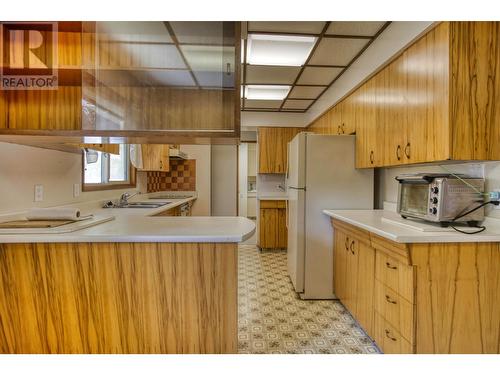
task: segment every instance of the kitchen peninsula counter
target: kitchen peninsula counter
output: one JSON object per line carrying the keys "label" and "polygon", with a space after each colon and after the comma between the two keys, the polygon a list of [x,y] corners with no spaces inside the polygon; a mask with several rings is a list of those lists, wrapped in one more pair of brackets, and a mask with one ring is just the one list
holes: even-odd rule
{"label": "kitchen peninsula counter", "polygon": [[0,330],[0,353],[125,353],[237,353],[237,244],[252,235],[255,229],[254,223],[243,217],[179,217],[151,216],[151,209],[116,209],[96,210],[96,214],[107,214],[115,216],[114,220],[74,232],[59,234],[0,235]]}

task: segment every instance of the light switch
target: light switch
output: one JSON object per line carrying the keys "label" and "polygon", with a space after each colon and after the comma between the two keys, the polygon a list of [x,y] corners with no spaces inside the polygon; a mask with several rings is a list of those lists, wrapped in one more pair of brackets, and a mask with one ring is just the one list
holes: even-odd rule
{"label": "light switch", "polygon": [[75,183],[74,185],[73,183],[73,195],[74,197],[78,197],[80,194],[81,188],[80,190],[80,185],[79,183]]}
{"label": "light switch", "polygon": [[44,190],[43,185],[37,184],[34,189],[34,200],[35,202],[39,202],[43,201]]}

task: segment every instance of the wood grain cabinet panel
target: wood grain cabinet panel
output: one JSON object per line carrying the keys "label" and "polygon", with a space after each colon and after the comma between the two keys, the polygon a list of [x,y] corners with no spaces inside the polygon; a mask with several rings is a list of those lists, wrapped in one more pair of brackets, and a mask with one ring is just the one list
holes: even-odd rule
{"label": "wood grain cabinet panel", "polygon": [[155,144],[142,144],[141,147],[142,151],[142,155],[143,167],[138,170],[147,171],[160,171],[165,172],[169,171],[170,167],[169,162],[169,145]]}
{"label": "wood grain cabinet panel", "polygon": [[411,248],[411,256],[417,272],[416,279],[416,317],[417,321],[416,342],[417,353],[500,353],[500,248],[498,243],[444,243],[442,244],[413,244]]}
{"label": "wood grain cabinet panel", "polygon": [[90,354],[237,353],[237,244],[221,243],[68,243],[27,244],[0,244],[0,322],[0,353],[64,354]]}
{"label": "wood grain cabinet panel", "polygon": [[260,248],[271,249],[287,249],[287,230],[286,223],[287,219],[286,202],[282,200],[270,201],[272,200],[261,200],[259,204],[259,217],[258,226],[259,238],[258,245]]}
{"label": "wood grain cabinet panel", "polygon": [[287,172],[286,170],[288,161],[288,144],[303,128],[289,128],[267,127],[259,127],[258,132],[258,169],[259,173],[268,174],[283,174]]}

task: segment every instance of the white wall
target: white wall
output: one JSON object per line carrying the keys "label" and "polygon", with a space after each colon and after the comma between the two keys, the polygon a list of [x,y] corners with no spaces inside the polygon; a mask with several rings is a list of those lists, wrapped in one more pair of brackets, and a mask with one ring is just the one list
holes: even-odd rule
{"label": "white wall", "polygon": [[[73,197],[73,183],[81,184],[82,162],[82,155],[5,143],[0,143],[0,213],[15,212],[24,210],[33,207],[48,207],[58,205],[75,203],[94,200],[118,198],[124,191],[135,191],[135,189],[101,191],[95,192],[81,192],[79,197]],[[44,188],[44,201],[34,203],[34,184],[42,184]]]}
{"label": "white wall", "polygon": [[237,154],[238,150],[236,145],[212,145],[211,163],[212,167],[211,185],[212,195],[211,210],[212,216],[237,216]]}
{"label": "white wall", "polygon": [[[377,194],[377,207],[381,208],[384,201],[393,203],[397,202],[398,183],[395,179],[396,175],[407,173],[417,173],[421,172],[438,173],[447,173],[447,171],[438,165],[430,165],[426,166],[420,166],[389,168],[382,168],[377,171],[378,176],[378,180],[376,188]],[[488,162],[486,163],[472,163],[450,164],[443,164],[444,167],[454,173],[462,173],[478,177],[482,177],[486,179],[486,184],[485,191],[491,191],[500,188],[500,162]],[[486,215],[491,217],[500,218],[500,211],[489,206],[486,211]]]}

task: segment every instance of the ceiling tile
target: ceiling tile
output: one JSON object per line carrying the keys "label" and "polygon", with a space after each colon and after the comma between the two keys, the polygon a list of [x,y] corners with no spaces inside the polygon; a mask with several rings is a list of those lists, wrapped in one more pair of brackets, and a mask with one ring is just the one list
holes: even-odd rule
{"label": "ceiling tile", "polygon": [[247,65],[246,78],[246,84],[292,84],[295,80],[300,70],[300,67],[292,67],[270,66],[263,66]]}
{"label": "ceiling tile", "polygon": [[277,109],[281,106],[282,100],[258,100],[246,99],[245,102],[245,108],[251,109],[252,108],[260,108],[273,109]]}
{"label": "ceiling tile", "polygon": [[321,94],[324,89],[323,87],[307,86],[295,86],[289,95],[289,98],[306,98],[315,99]]}
{"label": "ceiling tile", "polygon": [[347,65],[368,42],[368,39],[356,39],[334,38],[323,38],[318,46],[309,62],[310,64],[327,65]]}
{"label": "ceiling tile", "polygon": [[367,36],[371,36],[375,35],[380,28],[385,24],[385,22],[373,21],[366,21],[354,22],[344,21],[338,22],[336,21],[331,23],[326,32],[327,35],[335,34],[336,35],[346,35]]}
{"label": "ceiling tile", "polygon": [[312,100],[291,100],[289,99],[284,103],[283,108],[288,109],[305,109],[314,101]]}
{"label": "ceiling tile", "polygon": [[271,32],[297,33],[316,34],[320,34],[326,22],[318,21],[297,22],[291,21],[249,21],[248,24],[248,31]]}
{"label": "ceiling tile", "polygon": [[314,67],[313,67],[305,67],[305,68],[297,83],[307,85],[327,85],[340,74],[343,68]]}

